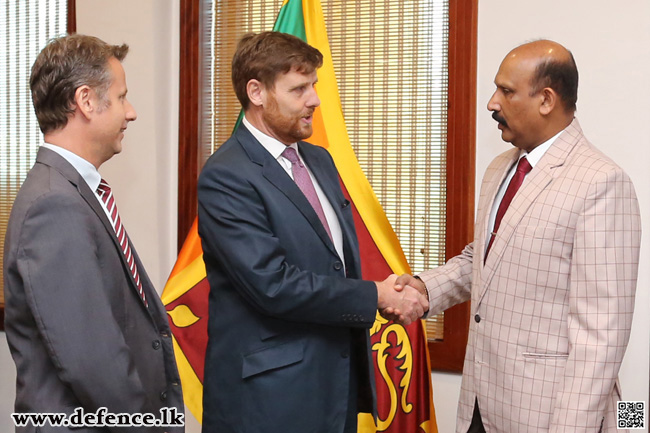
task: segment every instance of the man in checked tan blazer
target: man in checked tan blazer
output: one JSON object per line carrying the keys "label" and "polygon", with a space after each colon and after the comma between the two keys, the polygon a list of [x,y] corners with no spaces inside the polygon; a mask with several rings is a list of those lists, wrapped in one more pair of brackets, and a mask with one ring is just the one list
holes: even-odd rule
{"label": "man in checked tan blazer", "polygon": [[[483,179],[478,207],[474,241],[442,267],[421,273],[418,278],[405,275],[398,279],[396,288],[411,285],[427,293],[430,299],[430,316],[471,298],[471,318],[458,413],[457,432],[611,432],[616,431],[616,402],[621,399],[617,376],[629,337],[634,305],[641,232],[639,210],[634,188],[626,173],[586,139],[575,116],[578,75],[572,54],[558,43],[542,40],[517,47],[506,56],[495,78],[496,91],[487,105],[502,132],[502,138],[516,147],[500,155],[490,164]],[[518,160],[525,155],[532,167],[507,209],[496,233],[492,234],[496,213]],[[491,236],[495,236],[487,257],[486,250]]]}

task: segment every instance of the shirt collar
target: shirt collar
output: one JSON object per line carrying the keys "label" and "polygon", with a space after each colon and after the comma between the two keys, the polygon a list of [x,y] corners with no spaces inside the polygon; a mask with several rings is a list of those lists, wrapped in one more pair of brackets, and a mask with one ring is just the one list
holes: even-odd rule
{"label": "shirt collar", "polygon": [[42,146],[55,152],[65,159],[69,163],[72,165],[85,181],[94,193],[97,189],[101,180],[101,176],[93,164],[72,152],[59,146],[49,143],[43,143]]}
{"label": "shirt collar", "polygon": [[[251,124],[244,115],[243,123],[246,127],[251,133],[270,154],[277,160],[282,154],[287,147],[287,145],[268,135],[262,132]],[[297,143],[293,143],[289,146],[293,148],[297,151]]]}
{"label": "shirt collar", "polygon": [[528,152],[522,151],[519,156],[520,160],[525,155],[532,168],[536,165],[558,137],[559,137],[564,130],[562,130],[548,140],[534,148],[532,151]]}

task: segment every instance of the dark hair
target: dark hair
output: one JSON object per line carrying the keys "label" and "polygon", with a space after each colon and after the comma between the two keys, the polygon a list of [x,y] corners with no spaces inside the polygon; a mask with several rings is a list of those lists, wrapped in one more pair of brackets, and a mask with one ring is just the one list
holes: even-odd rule
{"label": "dark hair", "polygon": [[323,57],[319,50],[309,45],[297,37],[284,33],[267,31],[257,34],[248,34],[242,37],[238,44],[232,63],[232,80],[235,93],[243,108],[247,109],[250,102],[247,93],[247,83],[252,79],[256,79],[269,89],[273,89],[277,76],[292,70],[302,73],[310,73],[322,66]]}
{"label": "dark hair", "polygon": [[84,84],[94,89],[100,99],[104,99],[107,90],[111,83],[112,78],[108,63],[109,59],[113,57],[122,62],[128,51],[128,45],[110,45],[95,37],[76,34],[52,39],[39,54],[32,67],[30,79],[30,86],[34,108],[41,132],[46,133],[64,127],[67,123],[70,114],[74,112],[74,99],[76,90]]}
{"label": "dark hair", "polygon": [[563,103],[566,110],[575,112],[576,108],[578,83],[578,70],[572,53],[569,50],[569,59],[564,61],[555,59],[543,59],[537,66],[531,82],[531,96],[535,94],[545,87],[550,87],[558,94]]}

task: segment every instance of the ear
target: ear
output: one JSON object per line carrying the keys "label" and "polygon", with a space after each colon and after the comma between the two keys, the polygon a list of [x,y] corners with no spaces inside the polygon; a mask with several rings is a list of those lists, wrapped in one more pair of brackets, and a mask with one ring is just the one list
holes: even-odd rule
{"label": "ear", "polygon": [[96,109],[96,99],[94,91],[90,87],[86,85],[82,85],[76,89],[74,99],[75,104],[80,115],[81,115],[88,120]]}
{"label": "ear", "polygon": [[546,87],[539,92],[541,100],[540,109],[540,114],[545,116],[551,113],[559,102],[559,97],[555,91],[551,87]]}
{"label": "ear", "polygon": [[266,99],[266,90],[264,85],[259,81],[255,79],[252,79],[248,81],[246,88],[248,97],[251,103],[256,106],[262,106]]}

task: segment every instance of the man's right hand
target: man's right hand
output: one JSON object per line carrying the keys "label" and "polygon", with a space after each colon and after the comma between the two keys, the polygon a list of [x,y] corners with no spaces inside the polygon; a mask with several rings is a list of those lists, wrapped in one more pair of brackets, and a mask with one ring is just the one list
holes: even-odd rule
{"label": "man's right hand", "polygon": [[402,286],[400,290],[396,290],[396,275],[392,275],[382,282],[376,282],[378,293],[378,310],[385,318],[396,321],[402,324],[407,325],[421,318],[429,306],[426,297],[415,288],[408,286]]}
{"label": "man's right hand", "polygon": [[395,290],[400,291],[406,286],[410,286],[418,290],[422,294],[426,296],[426,289],[425,285],[422,280],[413,276],[409,274],[403,274],[396,279],[395,284]]}

